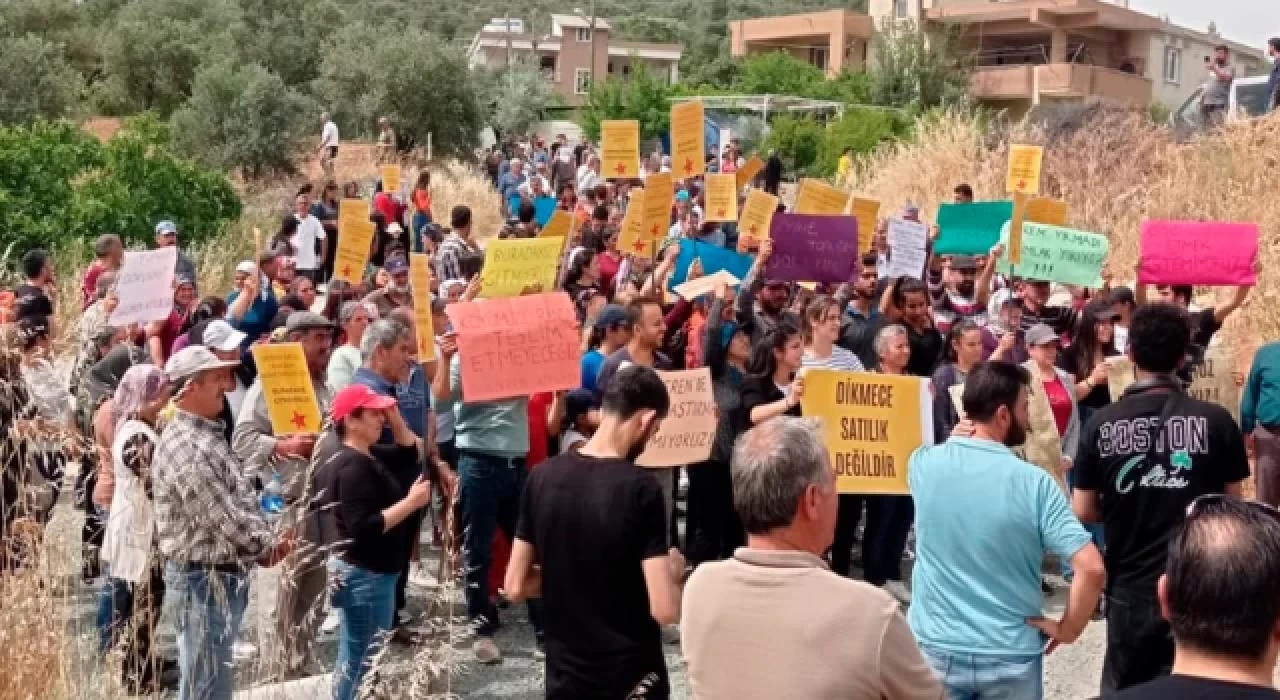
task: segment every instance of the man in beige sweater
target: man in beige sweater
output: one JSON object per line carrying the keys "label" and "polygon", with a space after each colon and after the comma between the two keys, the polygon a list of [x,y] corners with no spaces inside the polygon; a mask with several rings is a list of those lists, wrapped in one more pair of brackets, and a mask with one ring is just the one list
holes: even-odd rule
{"label": "man in beige sweater", "polygon": [[701,565],[687,582],[681,624],[683,649],[695,698],[789,698],[795,700],[838,698],[940,700],[944,690],[921,654],[894,598],[880,589],[835,575],[822,558],[833,542],[837,508],[835,477],[816,421],[781,416],[754,427],[737,442],[731,464],[735,504],[749,541],[729,560]]}

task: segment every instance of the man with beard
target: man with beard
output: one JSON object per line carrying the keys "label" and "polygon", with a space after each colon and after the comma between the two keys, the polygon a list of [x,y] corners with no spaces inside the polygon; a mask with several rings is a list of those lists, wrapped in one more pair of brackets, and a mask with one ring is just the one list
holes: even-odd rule
{"label": "man with beard", "polygon": [[388,274],[389,280],[385,287],[368,294],[363,301],[372,304],[377,308],[380,318],[388,318],[394,310],[398,308],[411,306],[412,300],[409,283],[409,266],[407,260],[401,255],[396,255],[389,258],[383,268]]}
{"label": "man with beard", "polygon": [[521,498],[520,517],[505,581],[506,596],[514,601],[541,595],[546,612],[546,698],[668,698],[670,692],[659,627],[679,620],[681,585],[685,563],[677,548],[667,548],[667,522],[661,489],[652,474],[634,463],[669,411],[669,399],[664,383],[653,369],[632,364],[618,371],[605,391],[600,428],[577,451],[555,457],[532,471]]}
{"label": "man with beard", "polygon": [[[1074,514],[1061,488],[1046,472],[1016,457],[1009,447],[1024,442],[1029,426],[1029,374],[1024,368],[995,361],[977,366],[966,380],[962,400],[964,412],[974,428],[962,438],[955,433],[943,444],[919,449],[910,458],[906,477],[916,505],[917,559],[913,574],[913,601],[907,619],[922,650],[943,681],[949,697],[1043,697],[1043,655],[1059,644],[1075,642],[1087,625],[1099,599],[1105,575],[1101,555]],[[1075,572],[1062,620],[1042,618],[1040,572],[1045,549],[1070,562]]]}
{"label": "man with beard", "polygon": [[936,328],[945,336],[953,324],[962,320],[972,320],[981,327],[987,326],[987,307],[995,264],[1001,250],[998,244],[987,257],[980,270],[975,258],[968,256],[954,256],[947,265],[937,256],[930,256],[927,282]]}
{"label": "man with beard", "polygon": [[843,285],[837,293],[837,300],[845,310],[842,320],[841,331],[837,344],[857,355],[865,368],[878,366],[878,358],[874,345],[876,335],[887,323],[880,311],[877,301],[878,291],[877,253],[869,252],[863,255],[856,280],[851,284]]}
{"label": "man with beard", "polygon": [[761,243],[757,257],[743,282],[736,303],[736,319],[739,326],[748,329],[753,348],[759,344],[766,334],[782,320],[787,320],[797,328],[802,326],[801,320],[797,314],[787,309],[791,286],[788,281],[764,278],[763,273],[772,252],[772,240],[766,239]]}

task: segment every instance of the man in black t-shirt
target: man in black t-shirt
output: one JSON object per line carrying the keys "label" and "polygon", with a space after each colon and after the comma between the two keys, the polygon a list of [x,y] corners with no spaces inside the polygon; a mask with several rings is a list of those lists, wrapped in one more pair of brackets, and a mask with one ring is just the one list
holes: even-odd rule
{"label": "man in black t-shirt", "polygon": [[1273,672],[1280,649],[1280,513],[1265,505],[1212,496],[1194,502],[1183,526],[1174,537],[1169,552],[1168,571],[1161,579],[1157,590],[1161,605],[1172,625],[1177,650],[1171,676],[1140,685],[1114,696],[1118,700],[1197,700],[1203,698],[1243,700],[1280,700],[1280,693],[1273,688]]}
{"label": "man in black t-shirt", "polygon": [[14,288],[16,320],[41,316],[51,320],[54,315],[54,307],[46,291],[54,284],[54,276],[51,262],[48,253],[43,250],[38,249],[27,252],[22,259],[22,270],[26,282]]}
{"label": "man in black t-shirt", "polygon": [[1241,432],[1225,408],[1186,396],[1174,374],[1184,361],[1191,334],[1187,313],[1173,304],[1158,303],[1140,306],[1131,320],[1128,353],[1135,366],[1137,380],[1118,401],[1096,412],[1084,430],[1074,470],[1073,510],[1083,522],[1103,522],[1106,546],[1108,640],[1102,680],[1103,695],[1167,674],[1173,659],[1173,641],[1156,596],[1157,582],[1165,568],[1169,541],[1183,520],[1188,504],[1201,495],[1226,493],[1238,497],[1249,470]]}
{"label": "man in black t-shirt", "polygon": [[665,384],[653,369],[632,364],[617,371],[604,394],[601,423],[595,434],[576,451],[553,458],[531,472],[522,496],[518,526],[505,581],[506,597],[513,601],[542,596],[546,622],[546,698],[641,698],[665,700],[670,693],[659,626],[678,621],[684,561],[678,550],[667,548],[667,525],[662,491],[653,474],[634,464],[670,408]]}

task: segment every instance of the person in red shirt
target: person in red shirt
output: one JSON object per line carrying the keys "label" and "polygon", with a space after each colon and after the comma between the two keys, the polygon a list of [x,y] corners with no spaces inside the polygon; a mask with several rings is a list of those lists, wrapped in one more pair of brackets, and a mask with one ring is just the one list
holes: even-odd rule
{"label": "person in red shirt", "polygon": [[96,285],[98,277],[105,271],[118,271],[122,265],[124,250],[121,238],[114,234],[103,234],[96,239],[94,245],[95,259],[86,270],[82,280],[81,288],[82,296],[82,311],[87,310],[97,299]]}

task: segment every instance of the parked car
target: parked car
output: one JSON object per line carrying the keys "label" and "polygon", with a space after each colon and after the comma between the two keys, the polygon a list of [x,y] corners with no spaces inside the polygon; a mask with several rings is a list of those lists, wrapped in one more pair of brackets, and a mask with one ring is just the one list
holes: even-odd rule
{"label": "parked car", "polygon": [[[1268,94],[1268,77],[1264,75],[1237,79],[1232,84],[1229,96],[1229,119],[1258,117],[1266,113]],[[1177,109],[1170,116],[1170,126],[1179,131],[1197,130],[1202,127],[1200,109],[1200,98],[1204,87],[1200,87]]]}

